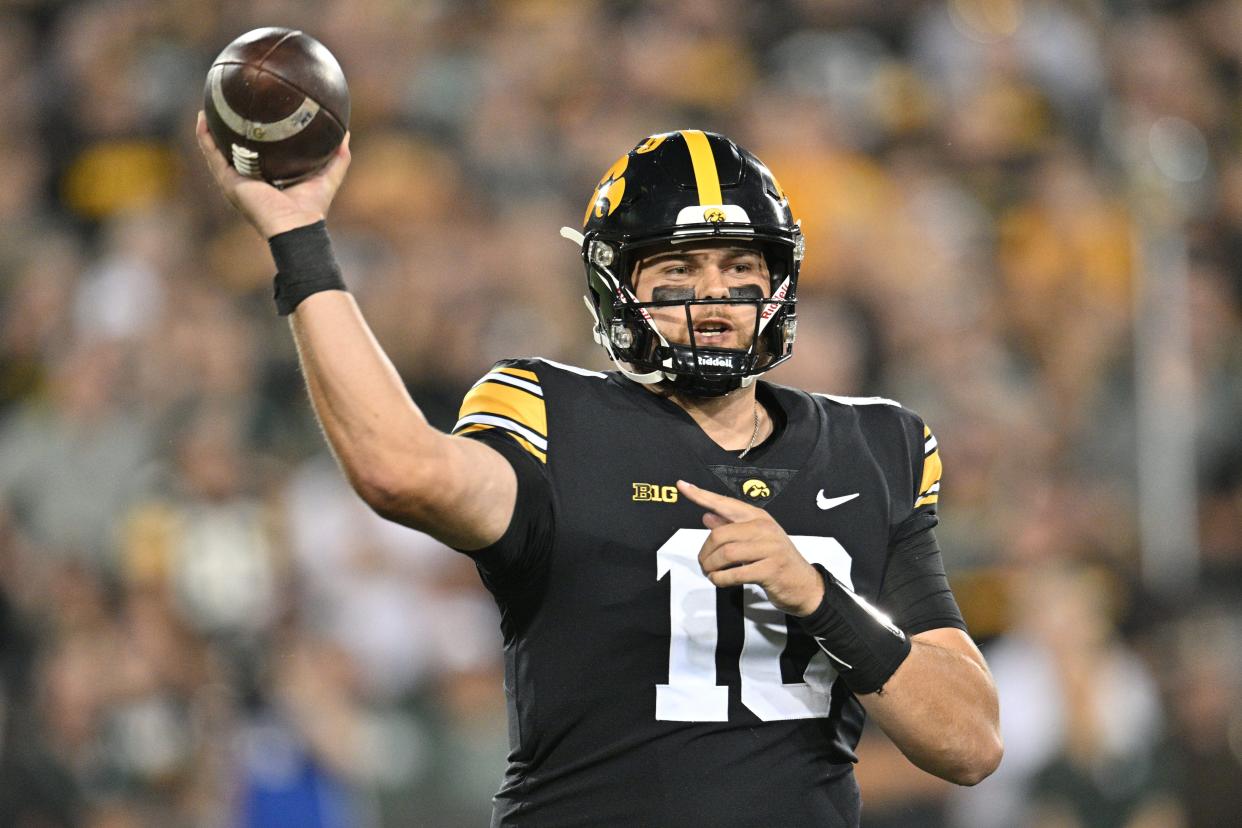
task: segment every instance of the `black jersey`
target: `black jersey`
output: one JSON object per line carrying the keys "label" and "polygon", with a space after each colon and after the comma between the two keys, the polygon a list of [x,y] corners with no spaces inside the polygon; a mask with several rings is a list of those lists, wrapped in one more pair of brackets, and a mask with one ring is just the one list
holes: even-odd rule
{"label": "black jersey", "polygon": [[[758,396],[784,427],[743,459],[715,444],[679,406],[614,373],[589,372],[540,360],[502,361],[467,393],[455,432],[488,441],[510,460],[519,478],[518,502],[510,528],[494,546],[471,553],[502,612],[511,749],[509,768],[496,799],[494,826],[829,826],[857,824],[859,803],[852,767],[864,711],[797,620],[775,609],[758,585],[718,589],[701,573],[696,556],[707,535],[701,508],[679,496],[674,484],[679,479],[759,505],[771,513],[806,557],[873,602],[879,596],[893,539],[931,530],[939,488],[940,464],[935,439],[916,415],[887,400],[835,398],[759,382]],[[907,634],[938,626],[963,626],[954,608]]]}

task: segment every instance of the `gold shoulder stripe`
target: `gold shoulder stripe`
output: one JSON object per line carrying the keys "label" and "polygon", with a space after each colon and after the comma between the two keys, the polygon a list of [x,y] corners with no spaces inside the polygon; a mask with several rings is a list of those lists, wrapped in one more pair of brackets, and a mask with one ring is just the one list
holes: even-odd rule
{"label": "gold shoulder stripe", "polygon": [[546,438],[547,433],[546,410],[543,399],[524,390],[498,382],[489,381],[475,386],[466,394],[459,412],[459,420],[476,414],[491,414],[511,420],[535,432],[538,436]]}
{"label": "gold shoulder stripe", "polygon": [[516,377],[533,381],[537,383],[539,382],[538,376],[535,372],[523,369],[508,367],[504,367],[496,369],[496,371]]}
{"label": "gold shoulder stripe", "polygon": [[478,413],[490,413],[512,419],[543,436],[547,435],[546,410],[543,398],[522,388],[499,381],[487,380],[473,387],[465,396],[459,411],[459,418]]}
{"label": "gold shoulder stripe", "polygon": [[681,130],[690,154],[697,187],[700,205],[718,205],[723,203],[717,167],[707,136],[701,130]]}
{"label": "gold shoulder stripe", "polygon": [[[537,386],[533,391],[495,379],[485,379],[468,392],[463,400],[454,433],[461,434],[492,428],[499,428],[542,462],[546,463],[547,441],[546,406]],[[539,380],[534,372],[511,368],[503,368],[493,372],[489,376],[500,374],[514,378],[520,385],[527,386]]]}
{"label": "gold shoulder stripe", "polygon": [[942,474],[942,465],[938,450],[934,450],[925,457],[922,478],[919,489],[919,494],[916,500],[915,507],[936,503],[938,499],[939,485]]}

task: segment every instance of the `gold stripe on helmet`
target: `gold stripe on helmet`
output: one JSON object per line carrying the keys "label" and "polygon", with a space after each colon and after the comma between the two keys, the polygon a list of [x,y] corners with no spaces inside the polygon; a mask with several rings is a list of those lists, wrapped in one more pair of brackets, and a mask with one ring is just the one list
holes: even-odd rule
{"label": "gold stripe on helmet", "polygon": [[707,136],[701,130],[682,130],[681,132],[690,154],[698,192],[700,205],[718,205],[723,203],[717,168]]}

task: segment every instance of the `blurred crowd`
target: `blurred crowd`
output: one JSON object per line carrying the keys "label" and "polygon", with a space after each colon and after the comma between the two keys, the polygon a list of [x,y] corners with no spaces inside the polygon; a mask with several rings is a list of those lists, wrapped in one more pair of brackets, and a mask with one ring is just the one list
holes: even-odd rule
{"label": "blurred crowd", "polygon": [[[259,25],[294,25],[326,43],[346,70],[353,98],[353,165],[329,220],[339,259],[372,327],[432,424],[451,428],[461,395],[498,357],[540,355],[601,370],[609,367],[589,336],[580,261],[556,231],[577,222],[600,172],[647,134],[691,126],[725,132],[764,158],[788,192],[808,238],[796,356],[772,378],[816,391],[892,397],[919,411],[937,432],[946,466],[940,537],[958,599],[1000,685],[1006,757],[996,776],[974,789],[952,790],[909,766],[879,732],[865,734],[860,768],[867,826],[1235,826],[1242,801],[1242,0],[619,0],[11,0],[0,5],[0,693],[0,826],[460,826],[485,824],[507,749],[496,611],[469,562],[420,534],[379,520],[352,495],[327,452],[306,399],[285,321],[274,316],[266,246],[213,189],[192,138],[207,66],[232,38]],[[1166,516],[1140,503],[1143,440],[1140,388],[1155,388],[1164,424],[1184,431],[1192,532],[1175,562],[1183,577],[1151,578],[1142,555],[1145,526]],[[1143,324],[1145,290],[1166,278],[1185,340]]]}

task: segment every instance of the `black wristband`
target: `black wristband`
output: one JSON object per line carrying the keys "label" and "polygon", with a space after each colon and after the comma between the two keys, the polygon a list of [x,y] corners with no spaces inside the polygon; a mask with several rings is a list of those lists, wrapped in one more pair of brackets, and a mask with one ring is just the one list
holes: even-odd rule
{"label": "black wristband", "polygon": [[315,293],[327,290],[347,290],[340,269],[335,259],[324,219],[311,224],[274,235],[267,241],[278,270],[274,278],[274,297],[278,313],[286,317],[305,299]]}
{"label": "black wristband", "polygon": [[841,677],[855,694],[866,694],[879,691],[910,653],[912,646],[906,635],[874,607],[839,582],[821,566],[816,565],[824,579],[825,595],[818,608],[809,615],[799,619],[803,628],[835,662]]}

